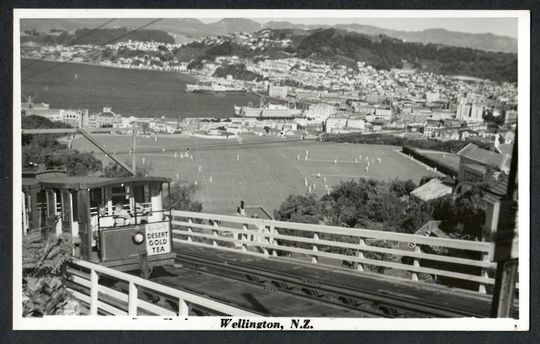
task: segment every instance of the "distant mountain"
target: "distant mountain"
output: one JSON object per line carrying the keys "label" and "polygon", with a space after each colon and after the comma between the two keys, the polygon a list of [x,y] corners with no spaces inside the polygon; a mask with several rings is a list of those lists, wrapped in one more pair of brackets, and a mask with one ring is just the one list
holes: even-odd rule
{"label": "distant mountain", "polygon": [[270,21],[263,24],[264,29],[265,28],[278,29],[293,29],[310,30],[320,28],[330,27],[331,26],[325,25],[313,25],[299,24],[295,24],[285,21]]}
{"label": "distant mountain", "polygon": [[[255,32],[264,28],[279,29],[291,29],[312,30],[317,28],[322,29],[333,27],[368,35],[383,35],[404,40],[408,42],[433,43],[491,51],[517,53],[517,39],[509,37],[490,34],[475,34],[451,31],[443,29],[430,29],[422,31],[402,31],[386,29],[374,26],[354,24],[339,24],[334,26],[324,25],[313,25],[295,24],[285,21],[272,21],[262,24],[247,18],[225,18],[216,22],[206,24],[197,19],[189,18],[166,18],[150,26],[149,29],[160,30],[193,38],[200,38],[208,36],[224,35],[236,32]],[[30,30],[35,30],[48,33],[51,29],[56,29],[73,31],[79,29],[97,27],[108,20],[107,19],[25,19],[21,21],[21,31]],[[115,19],[107,28],[117,28],[121,27],[132,28],[142,26],[153,19]]]}
{"label": "distant mountain", "polygon": [[263,26],[259,23],[249,19],[239,18],[226,18],[214,23],[207,24],[207,27],[212,31],[217,34],[228,34],[236,32],[247,32],[249,33],[259,31]]}
{"label": "distant mountain", "polygon": [[517,40],[513,38],[505,36],[500,36],[488,33],[484,34],[476,34],[450,31],[443,29],[429,29],[421,31],[401,31],[385,29],[373,26],[353,24],[335,25],[336,28],[340,28],[359,33],[371,35],[384,35],[401,39],[405,41],[427,43],[441,44],[461,47],[465,47],[489,51],[496,51],[513,53],[517,53]]}

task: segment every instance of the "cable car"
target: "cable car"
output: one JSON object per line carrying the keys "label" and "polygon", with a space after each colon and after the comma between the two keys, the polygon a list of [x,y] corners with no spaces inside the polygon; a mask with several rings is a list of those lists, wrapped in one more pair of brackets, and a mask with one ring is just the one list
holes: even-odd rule
{"label": "cable car", "polygon": [[54,170],[54,173],[39,173],[29,178],[23,174],[23,227],[25,232],[31,228],[42,228],[48,219],[54,218],[56,234],[69,233],[73,239],[73,255],[78,258],[123,271],[141,270],[143,276],[147,277],[155,266],[173,265],[175,255],[172,250],[171,211],[163,207],[163,186],[170,188],[170,179],[161,177],[141,177],[137,176],[116,178],[66,176]]}

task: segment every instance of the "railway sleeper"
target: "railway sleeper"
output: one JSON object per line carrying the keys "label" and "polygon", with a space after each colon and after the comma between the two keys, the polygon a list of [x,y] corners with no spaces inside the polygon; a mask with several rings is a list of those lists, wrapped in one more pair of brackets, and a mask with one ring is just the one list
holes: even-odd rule
{"label": "railway sleeper", "polygon": [[321,290],[312,288],[305,287],[300,289],[303,293],[312,297],[321,298],[327,295],[323,292]]}
{"label": "railway sleeper", "polygon": [[278,288],[280,290],[289,291],[293,289],[294,287],[290,285],[287,282],[283,281],[275,280],[271,282],[273,283],[272,284]]}
{"label": "railway sleeper", "polygon": [[248,281],[253,282],[259,284],[263,284],[263,285],[271,281],[266,278],[257,275],[245,274],[244,275],[244,276]]}
{"label": "railway sleeper", "polygon": [[350,306],[357,307],[365,303],[366,302],[361,302],[358,298],[343,296],[339,296],[338,298],[342,303]]}
{"label": "railway sleeper", "polygon": [[378,304],[377,303],[376,308],[386,315],[393,317],[398,317],[403,316],[404,312],[403,310],[399,310],[399,308],[397,308],[391,305],[385,304]]}

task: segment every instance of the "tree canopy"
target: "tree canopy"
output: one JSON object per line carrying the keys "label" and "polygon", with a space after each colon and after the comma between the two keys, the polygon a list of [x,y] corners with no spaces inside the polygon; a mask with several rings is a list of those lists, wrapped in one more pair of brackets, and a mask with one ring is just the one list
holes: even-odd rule
{"label": "tree canopy", "polygon": [[[72,149],[68,149],[67,145],[58,142],[59,137],[63,134],[36,134],[34,135],[22,135],[22,161],[23,167],[38,166],[49,169],[66,169],[71,175],[85,175],[100,172],[103,164],[93,154]],[[62,123],[54,122],[42,117],[36,116],[23,116],[22,123],[22,127],[26,129],[59,128],[68,128],[70,127]]]}

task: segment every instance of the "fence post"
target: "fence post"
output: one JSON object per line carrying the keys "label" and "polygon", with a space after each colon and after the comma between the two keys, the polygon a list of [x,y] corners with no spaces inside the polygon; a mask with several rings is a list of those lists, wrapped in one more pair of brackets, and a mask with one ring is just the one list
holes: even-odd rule
{"label": "fence post", "polygon": [[[279,234],[275,228],[275,226],[273,222],[270,226],[270,242],[274,247],[278,245],[277,240],[273,237],[277,234],[275,233]],[[277,251],[276,249],[272,249],[272,256],[276,257],[278,256]]]}
{"label": "fence post", "polygon": [[[191,235],[188,234],[188,239],[187,237],[188,242],[192,242],[192,238]],[[192,227],[188,227],[187,230],[188,233],[192,233]],[[193,223],[191,218],[189,218],[188,221],[189,224],[191,225]]]}
{"label": "fence post", "polygon": [[248,241],[248,231],[247,224],[243,224],[242,227],[242,229],[245,234],[241,234],[242,241],[242,251],[247,251],[247,248],[246,241]]}
{"label": "fence post", "polygon": [[[215,229],[213,231],[213,236],[216,237],[218,236],[218,232],[217,228],[219,228],[217,221],[214,221],[213,224]],[[212,240],[212,245],[214,246],[218,246],[217,242],[216,240]]]}
{"label": "fence post", "polygon": [[[364,271],[364,264],[362,263],[357,262],[356,265],[356,270],[359,271]],[[358,250],[357,251],[357,257],[360,258],[365,258],[363,251],[360,249]],[[359,245],[362,249],[362,246],[366,246],[365,241],[363,238],[360,238]]]}
{"label": "fence post", "polygon": [[[317,264],[318,264],[318,256],[314,255],[316,256],[312,256],[312,263]],[[319,237],[317,233],[314,233],[313,235],[313,239],[316,241],[320,240],[319,239]],[[315,252],[318,252],[318,248],[316,244],[313,244],[312,250]]]}
{"label": "fence post", "polygon": [[178,314],[180,316],[188,316],[189,314],[189,309],[188,305],[183,299],[179,299],[179,303]]}
{"label": "fence post", "polygon": [[[418,275],[416,272],[412,272],[411,279],[414,281],[418,281]],[[415,267],[420,267],[420,263],[418,258],[414,258],[413,265]],[[415,253],[422,253],[422,252],[421,248],[416,245],[415,246]]]}
{"label": "fence post", "polygon": [[[262,245],[268,244],[268,240],[266,234],[266,230],[267,232],[266,226],[264,222],[261,222],[260,226],[259,224],[259,238],[258,242]],[[261,246],[263,253],[265,257],[268,257],[269,255],[267,247],[263,246]]]}
{"label": "fence post", "polygon": [[97,315],[98,313],[98,293],[99,281],[99,277],[96,271],[92,269],[90,271],[90,281],[91,285],[90,292],[90,315]]}
{"label": "fence post", "polygon": [[137,316],[138,291],[136,286],[133,282],[129,282],[128,306],[128,315],[131,316]]}
{"label": "fence post", "polygon": [[[478,292],[482,294],[486,294],[487,293],[486,286],[485,284],[481,283],[480,283],[478,288]],[[490,260],[490,258],[489,253],[483,253],[482,256],[482,261],[485,262],[489,262]],[[481,271],[481,276],[487,278],[489,277],[488,272],[488,270],[484,268],[482,268]]]}

